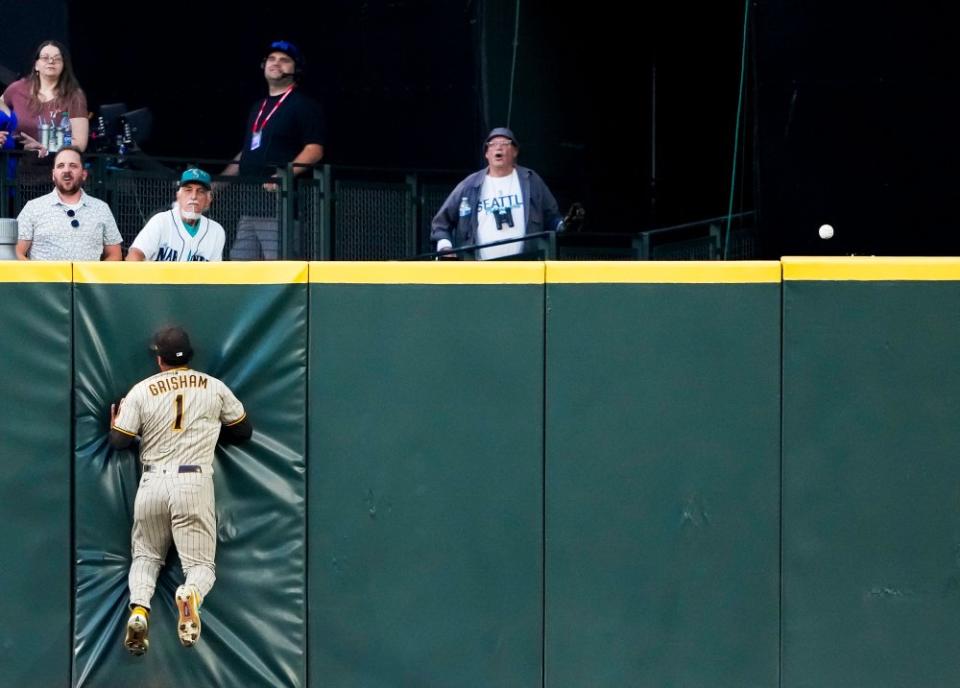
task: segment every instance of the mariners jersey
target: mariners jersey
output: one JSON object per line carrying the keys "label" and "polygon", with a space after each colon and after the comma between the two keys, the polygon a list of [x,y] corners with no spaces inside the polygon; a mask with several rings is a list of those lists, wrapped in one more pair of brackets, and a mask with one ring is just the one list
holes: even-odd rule
{"label": "mariners jersey", "polygon": [[184,465],[198,465],[210,470],[221,426],[239,424],[246,415],[242,404],[222,381],[209,375],[184,367],[158,373],[136,384],[122,402],[112,428],[130,436],[141,435],[140,459],[143,463],[169,466]]}
{"label": "mariners jersey", "polygon": [[140,250],[148,261],[167,261],[178,262],[201,261],[221,261],[225,240],[225,232],[220,224],[204,216],[200,216],[198,229],[195,235],[191,236],[184,226],[178,208],[175,203],[171,210],[156,214],[150,219],[137,236],[131,246]]}

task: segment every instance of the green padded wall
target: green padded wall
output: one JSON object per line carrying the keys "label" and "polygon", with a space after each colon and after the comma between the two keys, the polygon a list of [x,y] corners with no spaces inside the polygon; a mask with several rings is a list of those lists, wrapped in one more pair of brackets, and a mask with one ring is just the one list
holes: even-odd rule
{"label": "green padded wall", "polygon": [[[305,522],[306,264],[76,264],[75,304],[76,426],[75,461],[76,596],[73,682],[74,686],[191,686],[301,686],[305,676]],[[243,402],[256,430],[249,444],[217,449],[214,477],[218,520],[217,582],[202,606],[203,635],[195,648],[183,649],[177,640],[172,596],[182,577],[174,547],[159,580],[151,617],[150,650],[144,657],[130,657],[122,645],[128,602],[126,580],[130,559],[130,527],[138,477],[136,457],[129,451],[115,452],[107,445],[108,405],[141,379],[157,371],[147,348],[152,332],[166,324],[180,324],[189,331],[196,353],[192,366],[224,380]]]}
{"label": "green padded wall", "polygon": [[0,301],[3,305],[3,327],[0,331],[0,375],[4,389],[3,410],[0,414],[0,459],[4,471],[0,489],[0,625],[0,686],[61,686],[69,683],[71,635],[70,612],[71,596],[70,513],[71,446],[71,265],[67,263],[43,264],[0,262]]}
{"label": "green padded wall", "polygon": [[784,688],[871,688],[960,685],[960,507],[960,370],[954,361],[960,346],[960,260],[796,259],[784,261],[783,484],[783,684]]}
{"label": "green padded wall", "polygon": [[547,268],[545,685],[551,687],[774,687],[778,686],[780,264],[552,264]]}
{"label": "green padded wall", "polygon": [[311,264],[310,275],[309,581],[309,685],[380,688],[440,686],[475,687],[541,687],[542,588],[543,324],[543,264],[326,264]]}
{"label": "green padded wall", "polygon": [[[959,374],[950,361],[959,343],[960,260],[788,259],[781,291],[778,264],[317,264],[292,263],[212,265],[0,264],[7,327],[0,367],[9,397],[0,421],[4,475],[0,493],[4,556],[0,564],[0,685],[25,686],[598,686],[828,688],[957,685],[960,601]],[[251,444],[218,449],[216,481],[219,520],[218,581],[203,608],[204,635],[193,651],[178,647],[170,598],[180,575],[172,552],[155,601],[149,654],[133,659],[122,648],[136,458],[107,448],[107,406],[155,368],[145,349],[153,329],[175,321],[189,328],[197,346],[196,366],[224,379],[245,403],[257,430]]]}

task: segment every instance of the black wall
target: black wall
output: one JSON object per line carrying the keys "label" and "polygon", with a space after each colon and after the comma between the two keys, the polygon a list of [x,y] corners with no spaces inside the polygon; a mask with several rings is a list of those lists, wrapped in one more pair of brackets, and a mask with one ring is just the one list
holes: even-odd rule
{"label": "black wall", "polygon": [[[894,254],[913,255],[960,252],[952,201],[957,180],[957,162],[955,49],[958,32],[944,1],[914,5],[892,2],[874,3],[868,6],[796,1],[761,4],[758,21],[760,79],[761,207],[773,254],[820,253]],[[826,221],[834,225],[837,235],[827,243],[817,238],[817,227]]]}
{"label": "black wall", "polygon": [[[336,164],[468,170],[481,166],[480,141],[487,128],[506,124],[516,3],[511,0],[375,0],[364,3],[336,0],[249,12],[219,0],[192,7],[189,13],[164,10],[152,21],[131,22],[126,2],[104,0],[91,7],[64,3],[20,8],[22,50],[57,30],[69,6],[69,33],[79,75],[93,105],[119,100],[154,110],[156,132],[144,147],[152,154],[223,158],[237,152],[248,106],[264,92],[260,64],[264,45],[280,35],[300,43],[310,61],[304,87],[324,100],[329,120],[328,160]],[[953,55],[957,32],[944,0],[909,9],[891,0],[861,10],[820,0],[753,3],[738,173],[733,190],[734,212],[759,205],[769,257],[787,253],[956,253],[950,197],[956,176]],[[625,8],[522,1],[510,123],[522,141],[520,162],[541,171],[564,205],[575,198],[586,202],[591,231],[630,231],[722,215],[729,203],[745,3],[733,0],[694,6],[675,3]],[[818,240],[815,229],[828,221],[838,230],[831,242]],[[652,126],[652,72],[656,68],[656,134]],[[655,143],[657,184],[650,183]],[[754,179],[753,150],[758,152],[759,171]]]}
{"label": "black wall", "polygon": [[[523,142],[520,158],[543,172],[569,180],[587,206],[591,231],[629,232],[720,215],[728,211],[744,7],[740,0],[725,0],[696,7],[675,3],[614,6],[562,5],[544,0],[527,0],[521,4],[520,37],[512,125]],[[485,40],[495,69],[489,76],[491,125],[506,114],[506,98],[498,89],[509,66],[515,5],[511,0],[488,0],[486,6],[497,22]],[[737,180],[736,210],[751,202],[752,179]]]}
{"label": "black wall", "polygon": [[[323,98],[329,118],[328,160],[337,164],[474,170],[482,165],[480,141],[488,128],[506,124],[516,3],[503,0],[461,1],[405,0],[358,3],[341,0],[252,13],[220,1],[194,7],[181,23],[166,13],[162,22],[141,22],[127,34],[116,28],[128,5],[115,0],[103,0],[94,12],[71,11],[71,31],[78,72],[94,103],[125,101],[130,107],[149,106],[155,115],[155,137],[143,147],[153,154],[219,158],[233,155],[240,145],[247,108],[264,90],[259,63],[264,46],[280,35],[299,43],[309,59],[304,88]],[[631,231],[722,214],[727,207],[741,35],[742,4],[729,0],[692,13],[685,8],[644,7],[610,11],[532,0],[520,3],[519,41],[510,124],[522,142],[520,162],[540,171],[564,206],[574,199],[586,203],[593,231]],[[657,186],[651,190],[651,73],[657,65]]]}
{"label": "black wall", "polygon": [[149,107],[154,115],[154,135],[143,147],[153,154],[220,158],[231,157],[241,146],[248,109],[265,91],[261,64],[267,45],[281,37],[296,43],[307,58],[302,88],[323,101],[328,119],[327,160],[341,164],[410,167],[456,166],[470,161],[458,156],[455,136],[476,112],[468,5],[438,0],[356,3],[345,0],[267,7],[255,12],[221,0],[192,6],[180,21],[172,11],[155,23],[141,22],[127,34],[117,28],[129,5],[117,0],[102,0],[94,12],[71,11],[71,30],[78,75],[94,104],[124,101],[131,107]]}
{"label": "black wall", "polygon": [[0,0],[0,84],[12,75],[18,75],[26,68],[36,46],[42,39],[53,39],[63,42],[68,40],[67,19],[67,4],[62,0],[32,0],[29,4],[15,0]]}

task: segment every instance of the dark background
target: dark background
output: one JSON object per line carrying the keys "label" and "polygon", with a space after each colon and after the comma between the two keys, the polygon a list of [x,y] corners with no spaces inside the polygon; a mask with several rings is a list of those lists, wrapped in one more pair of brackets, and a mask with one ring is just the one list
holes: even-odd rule
{"label": "dark background", "polygon": [[[516,3],[505,0],[377,0],[359,3],[342,0],[249,9],[219,1],[161,10],[151,21],[133,20],[128,2],[105,0],[91,5],[48,1],[18,7],[17,35],[0,47],[0,65],[22,71],[34,46],[45,37],[66,37],[91,106],[119,101],[154,112],[154,132],[142,146],[150,154],[225,159],[239,150],[248,107],[265,92],[259,63],[269,42],[282,37],[299,44],[307,59],[303,88],[323,101],[328,117],[327,162],[339,165],[470,171],[483,165],[480,143],[488,128],[509,123],[522,143],[520,162],[541,172],[564,206],[575,199],[586,203],[589,231],[629,232],[757,209],[766,257],[790,253],[958,253],[952,203],[956,164],[954,47],[958,34],[945,1],[908,9],[893,1],[840,9],[824,0],[751,3],[736,176],[733,167],[745,6],[740,1],[620,7],[562,6],[542,0],[521,2],[513,98],[509,98]],[[837,227],[830,243],[817,238],[817,227],[826,221]]]}
{"label": "dark background", "polygon": [[794,253],[815,253],[823,244],[814,233],[821,222],[831,222],[838,230],[830,252],[868,254],[957,254],[960,250],[954,205],[958,178],[956,48],[959,43],[955,9],[940,0],[911,4],[889,1],[839,8],[835,3],[791,1],[761,4],[756,16],[760,98],[759,123],[759,172],[764,228],[772,244]]}

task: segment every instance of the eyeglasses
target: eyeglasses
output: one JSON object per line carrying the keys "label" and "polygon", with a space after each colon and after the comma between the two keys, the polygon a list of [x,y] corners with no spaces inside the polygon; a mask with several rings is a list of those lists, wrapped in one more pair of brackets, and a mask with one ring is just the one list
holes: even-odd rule
{"label": "eyeglasses", "polygon": [[41,55],[38,57],[38,61],[52,63],[58,63],[63,61],[62,56],[57,56]]}
{"label": "eyeglasses", "polygon": [[76,211],[71,209],[65,211],[67,216],[70,218],[72,218],[70,224],[73,228],[77,228],[81,225],[78,219],[75,219]]}
{"label": "eyeglasses", "polygon": [[493,140],[487,143],[487,146],[497,148],[502,147],[507,147],[513,145],[513,141],[508,139],[502,139],[498,140]]}

